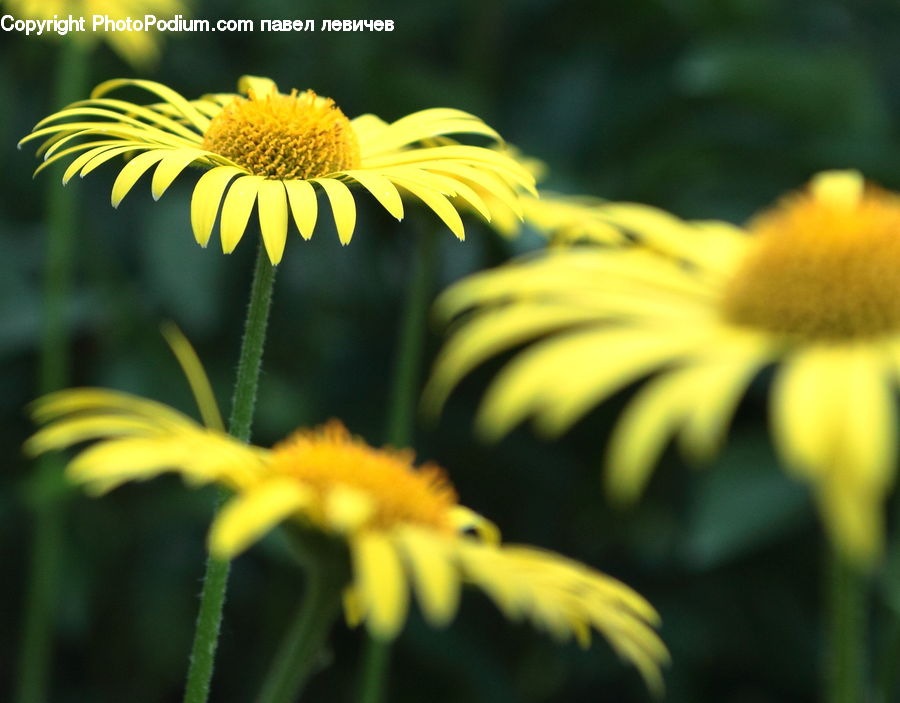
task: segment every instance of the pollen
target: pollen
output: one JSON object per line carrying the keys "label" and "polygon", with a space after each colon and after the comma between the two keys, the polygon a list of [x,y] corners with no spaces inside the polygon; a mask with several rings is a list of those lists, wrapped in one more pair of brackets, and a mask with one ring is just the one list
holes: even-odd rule
{"label": "pollen", "polygon": [[726,288],[723,311],[728,321],[793,337],[834,342],[875,337],[900,332],[900,196],[853,179],[855,174],[832,172],[813,182],[808,191],[788,196],[774,208],[758,216],[749,226],[753,241],[747,255]]}
{"label": "pollen", "polygon": [[273,88],[270,93],[260,96],[251,91],[249,98],[237,97],[214,117],[205,133],[202,148],[225,157],[256,175],[279,180],[308,179],[358,167],[360,163],[360,149],[355,132],[349,120],[331,99],[320,97],[311,91],[281,95]]}
{"label": "pollen", "polygon": [[451,509],[457,505],[457,494],[441,468],[434,465],[413,466],[413,452],[373,448],[351,435],[341,423],[333,421],[316,430],[301,430],[274,447],[270,467],[272,474],[295,478],[314,492],[315,500],[310,513],[313,520],[327,527],[329,522],[326,515],[328,500],[337,494],[351,493],[364,499],[371,508],[365,520],[365,527],[386,529],[402,525],[422,526],[444,531],[451,531]]}

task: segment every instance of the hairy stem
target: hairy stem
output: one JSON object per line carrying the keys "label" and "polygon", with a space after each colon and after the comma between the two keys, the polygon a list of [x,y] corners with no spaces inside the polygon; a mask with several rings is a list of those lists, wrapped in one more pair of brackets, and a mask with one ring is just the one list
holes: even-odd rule
{"label": "hairy stem", "polygon": [[[229,434],[242,441],[249,441],[275,275],[275,268],[269,262],[263,245],[260,240],[252,283],[229,424]],[[208,556],[206,564],[199,611],[196,624],[184,699],[184,703],[204,703],[208,700],[230,567],[231,563]]]}

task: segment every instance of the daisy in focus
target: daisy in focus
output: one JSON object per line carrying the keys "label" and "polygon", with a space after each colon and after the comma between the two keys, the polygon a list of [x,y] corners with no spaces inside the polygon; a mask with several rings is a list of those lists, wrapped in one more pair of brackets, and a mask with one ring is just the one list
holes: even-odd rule
{"label": "daisy in focus", "polygon": [[687,222],[652,207],[610,203],[604,210],[606,220],[646,245],[621,249],[586,247],[552,252],[467,278],[446,291],[436,304],[444,320],[459,316],[459,322],[437,361],[425,397],[426,406],[436,410],[459,380],[485,359],[523,344],[530,344],[505,367],[487,392],[477,422],[484,434],[495,439],[529,416],[545,435],[558,436],[601,401],[638,380],[647,379],[622,414],[608,446],[606,479],[613,498],[632,501],[642,490],[664,447],[675,437],[690,460],[707,462],[714,455],[749,384],[763,368],[777,364],[771,395],[771,430],[784,465],[796,476],[812,485],[829,537],[844,555],[861,565],[873,563],[882,550],[885,499],[894,479],[897,454],[895,388],[900,352],[900,196],[865,183],[857,171],[819,173],[804,191],[791,194],[741,228],[719,221]]}
{"label": "daisy in focus", "polygon": [[[473,134],[500,141],[497,133],[473,115],[447,107],[422,110],[390,123],[368,114],[349,120],[333,101],[309,91],[281,93],[270,79],[246,76],[239,81],[239,94],[214,94],[191,102],[165,86],[151,81],[117,79],[96,86],[89,100],[77,102],[39,122],[22,143],[44,139],[38,152],[45,159],[37,171],[60,159],[72,159],[63,177],[64,184],[77,174],[84,176],[115,157],[129,157],[112,186],[112,203],[115,208],[143,174],[154,168],[151,189],[156,200],[189,165],[205,170],[195,185],[191,205],[191,224],[196,241],[206,247],[221,207],[220,232],[223,251],[230,254],[242,237],[257,205],[261,235],[272,264],[281,261],[291,216],[302,237],[309,240],[317,224],[317,190],[325,192],[341,243],[349,243],[357,220],[353,184],[369,192],[398,221],[405,215],[401,192],[421,201],[434,212],[460,240],[465,235],[458,209],[471,208],[490,221],[493,212],[474,188],[489,193],[506,208],[518,210],[519,190],[534,191],[533,177],[511,157],[485,147],[454,144],[430,146],[426,142],[445,134]],[[143,106],[107,96],[123,87],[138,88],[163,102]]]}
{"label": "daisy in focus", "polygon": [[396,637],[406,620],[410,590],[414,592],[426,620],[435,627],[447,624],[458,610],[461,586],[467,582],[482,590],[511,620],[528,620],[563,641],[573,636],[586,647],[594,629],[605,636],[617,654],[637,666],[652,691],[662,691],[660,667],[669,655],[653,628],[659,617],[651,606],[629,587],[582,564],[536,548],[500,544],[498,531],[490,522],[458,503],[456,493],[441,469],[432,465],[414,467],[412,452],[372,448],[335,421],[315,430],[302,430],[270,449],[245,445],[222,432],[202,426],[169,407],[130,395],[97,389],[76,389],[52,394],[36,402],[32,415],[43,427],[25,446],[31,455],[64,448],[83,441],[98,440],[68,464],[68,478],[98,495],[128,481],[147,479],[167,471],[177,471],[192,485],[219,483],[235,493],[216,517],[208,541],[213,556],[230,560],[279,523],[289,521],[299,528],[330,536],[345,546],[351,577],[345,593],[345,612],[352,623],[364,621],[372,635],[385,641]]}
{"label": "daisy in focus", "polygon": [[[93,15],[107,16],[113,21],[128,18],[142,18],[148,14],[169,18],[185,11],[185,6],[177,0],[3,0],[2,5],[19,19],[45,19],[64,18],[69,16],[84,17],[86,21],[86,29],[91,27]],[[135,68],[144,70],[158,62],[160,54],[159,33],[151,31],[104,31],[100,28],[96,31],[88,31],[65,37],[63,41],[80,41],[100,36],[116,53]]]}

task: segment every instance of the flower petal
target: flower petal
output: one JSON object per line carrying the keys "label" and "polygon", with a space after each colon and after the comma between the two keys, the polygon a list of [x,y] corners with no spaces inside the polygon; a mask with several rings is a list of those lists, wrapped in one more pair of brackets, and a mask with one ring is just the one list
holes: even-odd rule
{"label": "flower petal", "polygon": [[169,153],[169,149],[158,149],[139,154],[125,164],[115,181],[112,190],[111,200],[113,208],[117,208],[121,201],[145,172]]}
{"label": "flower petal", "polygon": [[352,237],[356,219],[356,210],[354,198],[348,187],[342,182],[335,179],[324,178],[315,180],[325,191],[330,203],[340,242],[345,245],[349,243]]}
{"label": "flower petal", "polygon": [[282,257],[286,241],[288,218],[288,209],[286,193],[281,181],[273,180],[264,180],[259,184],[258,207],[262,238],[272,265],[277,265]]}
{"label": "flower petal", "polygon": [[287,192],[293,219],[302,237],[307,240],[311,239],[317,219],[317,196],[314,188],[309,182],[300,180],[283,181]]}
{"label": "flower petal", "polygon": [[199,149],[178,149],[171,152],[160,162],[155,171],[151,184],[151,192],[154,200],[158,200],[164,193],[178,175],[191,163],[206,156],[206,152]]}
{"label": "flower petal", "polygon": [[232,252],[244,234],[255,202],[260,185],[265,179],[259,176],[246,175],[238,178],[232,183],[225,197],[222,209],[220,233],[223,252],[227,254]]}
{"label": "flower petal", "polygon": [[352,178],[368,190],[389,213],[398,220],[402,220],[404,215],[402,200],[398,191],[391,181],[379,173],[362,170],[345,171],[347,176]]}
{"label": "flower petal", "polygon": [[229,182],[235,177],[246,172],[236,167],[223,166],[212,169],[201,176],[194,188],[191,201],[191,220],[192,228],[196,241],[205,248],[209,240],[224,192]]}
{"label": "flower petal", "polygon": [[249,489],[225,505],[213,523],[209,536],[209,550],[216,559],[231,559],[237,555],[279,523],[308,504],[312,499],[312,491],[296,480],[285,478],[266,481],[257,487]]}
{"label": "flower petal", "polygon": [[437,192],[406,179],[390,178],[397,184],[407,190],[434,211],[460,241],[465,239],[464,226],[456,209],[446,197]]}
{"label": "flower petal", "polygon": [[366,613],[368,629],[375,638],[389,640],[395,637],[404,622],[408,606],[408,589],[402,564],[394,546],[385,535],[374,532],[364,532],[351,538],[350,543],[356,583],[358,587],[363,608]]}
{"label": "flower petal", "polygon": [[458,607],[460,591],[460,578],[457,567],[452,561],[452,554],[447,545],[444,537],[432,534],[423,530],[410,527],[397,533],[397,540],[410,564],[418,598],[425,618],[433,626],[439,627],[446,625],[452,618]]}

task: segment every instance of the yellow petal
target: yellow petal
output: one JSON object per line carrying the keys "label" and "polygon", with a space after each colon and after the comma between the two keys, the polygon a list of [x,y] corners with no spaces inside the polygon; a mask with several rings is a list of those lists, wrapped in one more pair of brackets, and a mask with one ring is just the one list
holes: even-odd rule
{"label": "yellow petal", "polygon": [[166,148],[140,153],[124,165],[114,183],[111,198],[112,205],[115,209],[141,176],[151,167],[170,153]]}
{"label": "yellow petal", "polygon": [[349,243],[353,234],[356,218],[356,210],[354,198],[348,187],[341,181],[326,178],[315,180],[325,191],[330,203],[340,242],[345,245]]}
{"label": "yellow petal", "polygon": [[382,534],[374,532],[364,532],[351,539],[350,543],[356,584],[367,616],[367,626],[374,637],[384,640],[394,639],[405,620],[408,605],[408,591],[402,564],[395,548],[389,539]]}
{"label": "yellow petal", "polygon": [[445,538],[416,528],[408,528],[399,532],[397,538],[410,564],[418,598],[425,618],[433,626],[439,627],[447,624],[452,618],[458,607],[460,587],[460,577]]}
{"label": "yellow petal", "polygon": [[865,184],[862,174],[855,170],[835,170],[822,172],[815,175],[811,181],[810,187],[816,199],[830,204],[841,209],[852,209],[857,205],[863,194]]}
{"label": "yellow petal", "polygon": [[159,164],[156,169],[151,184],[151,190],[154,200],[158,200],[164,193],[174,180],[188,165],[205,156],[205,152],[198,149],[184,149],[171,151]]}
{"label": "yellow petal", "polygon": [[396,178],[390,179],[407,190],[434,211],[460,241],[465,239],[464,226],[455,207],[451,204],[447,198],[436,191],[409,180]]}
{"label": "yellow petal", "polygon": [[404,215],[402,200],[395,186],[386,178],[378,173],[361,170],[347,171],[346,175],[350,176],[368,190],[389,213],[398,220],[402,220]]}
{"label": "yellow petal", "polygon": [[227,254],[232,252],[244,234],[255,202],[260,185],[265,179],[259,176],[243,176],[236,179],[231,185],[226,195],[222,209],[220,232],[222,248],[223,252]]}
{"label": "yellow petal", "polygon": [[243,75],[238,82],[238,91],[252,97],[251,93],[258,98],[263,98],[273,91],[278,92],[276,83],[268,78],[249,75]]}
{"label": "yellow petal", "polygon": [[281,260],[286,241],[288,218],[287,198],[284,187],[280,181],[272,180],[264,180],[259,183],[258,206],[262,238],[272,265],[277,265]]}
{"label": "yellow petal", "polygon": [[308,504],[312,498],[312,492],[295,479],[270,479],[257,487],[249,489],[225,505],[213,523],[209,537],[209,548],[213,556],[220,559],[231,559],[259,539],[276,525]]}
{"label": "yellow petal", "polygon": [[375,506],[371,497],[362,491],[343,485],[337,485],[329,491],[324,501],[324,507],[325,517],[330,527],[340,533],[349,533],[358,530],[373,514]]}
{"label": "yellow petal", "polygon": [[310,182],[298,180],[289,180],[284,183],[288,196],[293,219],[302,237],[307,240],[311,239],[317,219],[317,198],[316,193]]}
{"label": "yellow petal", "polygon": [[201,176],[194,188],[191,201],[191,219],[192,229],[196,240],[203,248],[207,245],[210,237],[224,192],[228,184],[235,176],[244,173],[241,169],[235,167],[223,166],[212,169]]}

